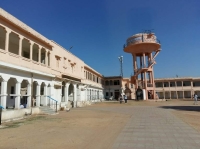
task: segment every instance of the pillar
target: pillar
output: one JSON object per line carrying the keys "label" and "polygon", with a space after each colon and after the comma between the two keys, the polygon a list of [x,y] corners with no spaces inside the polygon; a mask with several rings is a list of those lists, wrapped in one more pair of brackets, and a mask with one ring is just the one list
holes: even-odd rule
{"label": "pillar", "polygon": [[44,104],[43,102],[44,106],[47,106],[47,97],[48,99],[47,95],[48,97],[47,89],[47,85],[45,85],[44,88]]}
{"label": "pillar", "polygon": [[8,79],[4,80],[1,82],[1,106],[5,107],[4,108],[4,110],[6,110],[7,96],[7,85]]}
{"label": "pillar", "polygon": [[27,96],[28,94],[27,99],[27,108],[30,108],[31,106],[31,85],[30,82],[27,86]]}
{"label": "pillar", "polygon": [[73,97],[74,95],[73,99],[74,97],[74,109],[76,107],[77,103],[77,87],[76,86],[78,85],[74,84],[73,83],[74,91],[73,89],[74,92]]}
{"label": "pillar", "polygon": [[15,95],[16,93],[15,102],[15,109],[20,109],[20,102],[21,96],[20,92],[21,88],[21,80],[17,80],[16,78],[17,81],[15,85]]}
{"label": "pillar", "polygon": [[[50,84],[49,88],[48,86],[49,90],[49,96],[52,98],[54,98],[54,93],[53,95],[54,91],[54,84]],[[51,105],[53,103],[52,100],[49,99],[49,103],[47,104]]]}
{"label": "pillar", "polygon": [[191,96],[191,100],[193,97],[193,92],[192,94],[193,88],[193,80],[191,80],[191,91],[190,92]]}
{"label": "pillar", "polygon": [[85,100],[83,101],[87,101],[87,89],[86,87],[84,93],[85,91]]}
{"label": "pillar", "polygon": [[175,84],[176,94],[176,99],[178,99],[177,86],[177,82],[175,80]]}
{"label": "pillar", "polygon": [[155,100],[155,93],[156,95],[155,91],[155,87],[154,76],[153,67],[152,69],[152,77],[151,75],[152,79],[153,91],[153,96]]}
{"label": "pillar", "polygon": [[51,65],[51,61],[52,57],[51,59],[51,54],[52,53],[48,52],[48,64],[49,68]]}
{"label": "pillar", "polygon": [[33,44],[34,44],[31,40],[30,43],[30,60],[32,60],[33,48]]}
{"label": "pillar", "polygon": [[8,52],[9,44],[9,35],[11,32],[11,30],[7,28],[6,29],[6,33],[5,46],[5,51]]}
{"label": "pillar", "polygon": [[21,56],[22,54],[22,46],[23,36],[19,35],[18,34],[19,38],[19,48],[18,53],[19,51],[18,55]]}
{"label": "pillar", "polygon": [[163,93],[163,97],[165,100],[165,91],[164,86],[164,82],[162,82]]}
{"label": "pillar", "polygon": [[144,78],[145,82],[143,83],[145,83],[144,87],[145,87],[146,96],[146,100],[148,100],[148,93],[147,88],[147,84],[146,71],[144,73]]}
{"label": "pillar", "polygon": [[48,50],[46,48],[45,55],[45,65],[48,66]]}
{"label": "pillar", "polygon": [[143,53],[143,67],[146,68],[146,64],[145,53]]}
{"label": "pillar", "polygon": [[183,81],[181,81],[182,87],[182,98],[184,99],[185,98],[184,95],[183,85]]}
{"label": "pillar", "polygon": [[64,96],[66,104],[68,104],[68,95],[69,93],[68,92],[70,83],[66,83],[65,86],[64,90],[65,94],[65,98]]}
{"label": "pillar", "polygon": [[134,65],[133,63],[134,69],[133,67],[134,73],[135,74],[136,74],[137,66],[137,61],[136,56],[137,55],[133,54],[133,61]]}
{"label": "pillar", "polygon": [[171,100],[171,92],[170,87],[171,89],[170,82],[168,82],[169,88],[169,97]]}
{"label": "pillar", "polygon": [[41,51],[42,47],[40,46],[39,45],[38,54],[38,62],[41,63]]}
{"label": "pillar", "polygon": [[37,84],[36,89],[36,106],[39,107],[40,107],[40,91],[41,85],[39,84]]}

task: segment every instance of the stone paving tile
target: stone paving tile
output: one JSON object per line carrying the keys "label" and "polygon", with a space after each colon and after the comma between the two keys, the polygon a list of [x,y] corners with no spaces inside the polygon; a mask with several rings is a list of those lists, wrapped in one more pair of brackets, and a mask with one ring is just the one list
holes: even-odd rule
{"label": "stone paving tile", "polygon": [[132,112],[133,114],[131,118],[128,122],[115,141],[113,145],[113,149],[124,149],[122,148],[130,149],[128,148],[137,149],[200,149],[200,134],[194,129],[186,123],[185,123],[171,114],[171,109],[163,109],[154,107],[142,106],[140,107],[134,107],[131,109],[123,110],[123,114],[125,111],[128,113]]}

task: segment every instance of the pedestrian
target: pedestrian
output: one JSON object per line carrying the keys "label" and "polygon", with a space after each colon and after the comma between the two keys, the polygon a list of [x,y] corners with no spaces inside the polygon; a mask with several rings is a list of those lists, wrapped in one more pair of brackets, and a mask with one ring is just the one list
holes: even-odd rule
{"label": "pedestrian", "polygon": [[127,96],[125,94],[124,97],[125,103],[127,103]]}
{"label": "pedestrian", "polygon": [[194,97],[193,95],[194,101],[194,105],[198,105],[197,100],[198,102],[198,95],[194,93]]}

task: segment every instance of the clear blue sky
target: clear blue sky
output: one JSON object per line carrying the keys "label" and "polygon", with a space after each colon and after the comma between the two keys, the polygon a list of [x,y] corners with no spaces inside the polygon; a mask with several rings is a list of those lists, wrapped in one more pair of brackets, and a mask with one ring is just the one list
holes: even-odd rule
{"label": "clear blue sky", "polygon": [[157,37],[161,42],[162,50],[156,59],[157,63],[154,68],[156,78],[170,77],[174,77],[177,75],[180,77],[190,76],[195,77],[200,76],[200,0],[0,0],[0,6],[5,10],[46,37],[55,41],[67,49],[73,46],[73,47],[70,51],[81,59],[87,64],[105,76],[120,75],[120,64],[118,58],[119,54],[124,56],[123,71],[125,77],[129,77],[133,70],[131,54],[123,52],[123,45],[128,37],[148,29],[153,29]]}

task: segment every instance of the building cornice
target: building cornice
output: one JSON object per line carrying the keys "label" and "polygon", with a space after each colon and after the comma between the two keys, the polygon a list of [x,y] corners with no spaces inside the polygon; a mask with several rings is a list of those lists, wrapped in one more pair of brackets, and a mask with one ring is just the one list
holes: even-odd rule
{"label": "building cornice", "polygon": [[42,72],[31,69],[30,69],[23,67],[11,64],[0,61],[0,66],[9,68],[14,69],[21,71],[23,71],[35,74],[46,76],[51,77],[55,77],[55,75],[49,74]]}
{"label": "building cornice", "polygon": [[166,80],[164,81],[171,80],[200,80],[200,77],[175,77],[173,78],[155,78],[155,81],[163,81]]}

